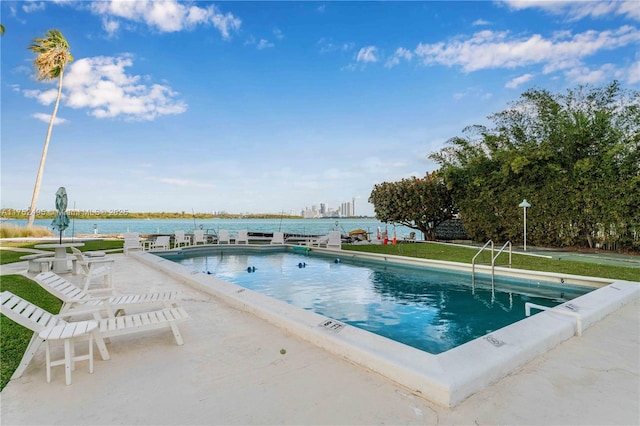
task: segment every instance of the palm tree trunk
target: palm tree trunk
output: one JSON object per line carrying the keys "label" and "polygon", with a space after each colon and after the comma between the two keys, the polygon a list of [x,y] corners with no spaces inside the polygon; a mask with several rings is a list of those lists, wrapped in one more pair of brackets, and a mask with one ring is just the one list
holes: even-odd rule
{"label": "palm tree trunk", "polygon": [[27,227],[33,226],[35,218],[38,198],[47,154],[52,131],[61,97],[64,68],[60,71],[59,79],[58,92],[53,112],[50,121],[41,158],[38,172],[34,188],[28,219]]}

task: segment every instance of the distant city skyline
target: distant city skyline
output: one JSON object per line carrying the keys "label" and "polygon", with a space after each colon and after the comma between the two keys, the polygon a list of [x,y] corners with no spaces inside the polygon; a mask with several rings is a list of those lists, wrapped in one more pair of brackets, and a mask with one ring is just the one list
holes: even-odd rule
{"label": "distant city skyline", "polygon": [[356,217],[355,208],[355,197],[349,202],[343,202],[336,208],[330,207],[325,203],[321,203],[312,205],[311,208],[306,207],[302,210],[300,215],[304,218],[313,218],[334,217],[338,218],[343,217]]}

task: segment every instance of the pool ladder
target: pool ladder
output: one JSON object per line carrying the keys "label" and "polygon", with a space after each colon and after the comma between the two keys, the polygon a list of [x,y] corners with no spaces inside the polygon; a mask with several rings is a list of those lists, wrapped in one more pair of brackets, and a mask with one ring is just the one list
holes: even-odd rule
{"label": "pool ladder", "polygon": [[[508,267],[512,268],[512,243],[509,241],[507,241],[494,256],[494,242],[490,239],[476,254],[472,259],[472,285],[475,286],[475,271],[476,259],[483,251],[487,250],[487,248],[490,244],[491,256],[491,276],[492,292],[494,289],[494,283],[496,260],[504,251],[508,246]],[[478,262],[478,264],[489,264],[489,262]]]}

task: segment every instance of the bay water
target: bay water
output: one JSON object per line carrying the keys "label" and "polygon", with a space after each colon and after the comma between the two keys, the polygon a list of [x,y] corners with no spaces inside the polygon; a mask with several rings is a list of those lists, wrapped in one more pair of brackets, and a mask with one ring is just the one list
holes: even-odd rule
{"label": "bay water", "polygon": [[[355,218],[289,219],[285,218],[263,219],[239,219],[93,219],[72,219],[70,225],[63,233],[64,238],[90,234],[100,235],[111,234],[122,234],[126,232],[138,232],[142,234],[172,234],[177,230],[181,230],[191,234],[194,229],[203,229],[216,234],[220,229],[229,230],[232,234],[240,230],[248,230],[249,232],[268,233],[279,231],[289,234],[316,235],[324,235],[333,230],[338,230],[345,234],[356,229],[363,229],[369,233],[369,238],[377,238],[378,226],[382,232],[388,231],[389,240],[393,238],[394,230],[398,239],[408,237],[410,232],[416,232],[412,229],[404,226],[397,226],[383,223],[374,218]],[[51,219],[36,219],[34,225],[51,228]],[[26,226],[26,220],[6,220],[5,224],[10,223],[20,226]]]}

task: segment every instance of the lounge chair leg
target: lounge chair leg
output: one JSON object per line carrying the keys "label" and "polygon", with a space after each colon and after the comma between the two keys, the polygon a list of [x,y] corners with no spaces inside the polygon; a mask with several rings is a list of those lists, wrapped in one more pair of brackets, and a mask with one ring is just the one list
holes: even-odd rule
{"label": "lounge chair leg", "polygon": [[68,338],[64,340],[64,346],[65,358],[64,362],[65,368],[65,381],[66,385],[71,385],[71,372],[74,366],[73,355],[72,345],[71,343],[72,339]]}
{"label": "lounge chair leg", "polygon": [[93,345],[94,336],[92,332],[89,335],[89,370],[90,374],[93,374],[94,370]]}
{"label": "lounge chair leg", "polygon": [[107,349],[104,341],[98,330],[94,330],[91,334],[92,334],[100,353],[103,360],[108,360],[110,359],[110,355]]}
{"label": "lounge chair leg", "polygon": [[45,343],[46,365],[46,377],[47,383],[51,383],[51,365],[50,346],[48,341],[46,342]]}
{"label": "lounge chair leg", "polygon": [[183,345],[184,343],[177,325],[175,321],[171,321],[170,324],[171,329],[173,333],[177,344],[179,345]]}
{"label": "lounge chair leg", "polygon": [[12,376],[12,380],[21,377],[40,346],[44,340],[39,337],[38,333],[34,333],[22,359],[18,367]]}

